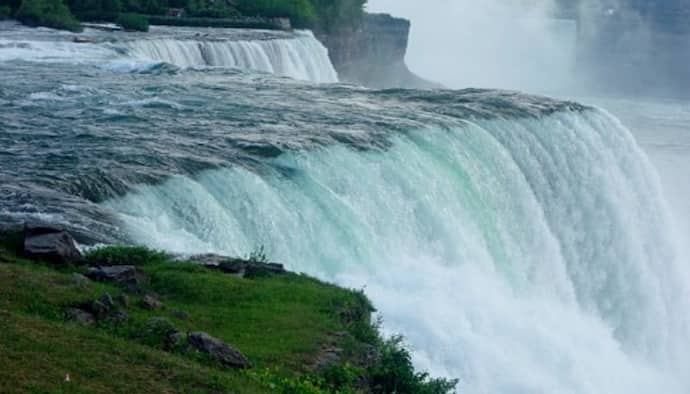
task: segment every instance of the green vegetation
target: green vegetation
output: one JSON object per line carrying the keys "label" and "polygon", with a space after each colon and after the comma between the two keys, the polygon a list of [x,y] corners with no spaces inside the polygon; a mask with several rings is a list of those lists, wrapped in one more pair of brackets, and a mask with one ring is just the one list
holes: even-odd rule
{"label": "green vegetation", "polygon": [[[114,284],[84,281],[74,272],[86,272],[86,267],[70,265],[56,268],[17,256],[18,238],[15,234],[0,235],[0,333],[0,392],[226,392],[249,393],[406,393],[439,394],[453,392],[455,381],[429,379],[427,375],[415,372],[400,339],[384,340],[370,318],[373,308],[363,292],[344,289],[297,274],[269,275],[248,279],[226,274],[196,264],[173,261],[164,254],[143,248],[112,247],[91,252],[80,263],[94,264],[135,265],[143,278],[140,285],[143,293],[128,293],[126,302],[117,307],[127,315],[123,320],[102,319],[90,327],[66,319],[65,309],[90,305],[107,293],[119,301],[126,290]],[[255,366],[247,370],[229,370],[199,352],[190,352],[184,343],[169,344],[170,333],[203,331],[238,348]],[[155,294],[164,305],[163,309],[147,309],[141,301],[144,293]],[[338,359],[326,362],[325,350],[339,348]],[[261,248],[253,255],[258,262],[265,254]],[[64,382],[68,373],[71,382]]]}
{"label": "green vegetation", "polygon": [[368,0],[311,0],[314,4],[314,6],[317,11],[317,19],[312,27],[324,31],[332,31],[342,27],[352,27],[358,25],[361,21],[364,14],[363,9]]}
{"label": "green vegetation", "polygon": [[11,11],[12,11],[9,5],[1,5],[0,8],[0,20],[8,19],[11,15]]}
{"label": "green vegetation", "polygon": [[316,20],[317,13],[314,5],[311,0],[238,0],[237,7],[244,15],[257,15],[271,17],[289,17],[294,27],[303,28],[313,26]]}
{"label": "green vegetation", "polygon": [[82,30],[79,23],[73,16],[65,5],[61,0],[23,0],[15,15],[16,19],[25,24],[32,26],[43,26],[73,31],[77,32]]}
{"label": "green vegetation", "polygon": [[244,18],[240,19],[226,18],[212,18],[190,17],[179,18],[170,16],[148,16],[149,24],[154,25],[179,26],[196,27],[233,28],[264,29],[276,29],[276,23],[271,23],[263,19],[254,19]]}
{"label": "green vegetation", "polygon": [[[324,31],[330,31],[345,26],[356,26],[361,20],[366,0],[245,0],[225,1],[203,0],[63,0],[4,0],[0,0],[0,19],[12,15],[28,25],[36,25],[78,31],[79,26],[76,20],[93,21],[123,22],[123,28],[145,31],[142,18],[148,17],[151,24],[160,24],[194,26],[223,27],[277,28],[277,24],[269,22],[266,18],[289,18],[293,27],[318,29]],[[183,10],[184,17],[168,16],[170,9]],[[136,18],[132,14],[140,14]]]}
{"label": "green vegetation", "polygon": [[169,261],[169,256],[163,252],[153,251],[144,247],[134,247],[112,246],[112,247],[96,249],[87,253],[85,257],[85,263],[90,264],[117,265],[131,265],[142,266],[148,264],[154,264],[163,263]]}

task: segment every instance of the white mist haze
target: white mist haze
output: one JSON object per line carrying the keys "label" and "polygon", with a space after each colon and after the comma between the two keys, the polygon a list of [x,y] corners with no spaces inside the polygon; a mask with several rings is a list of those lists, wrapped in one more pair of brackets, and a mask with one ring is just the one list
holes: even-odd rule
{"label": "white mist haze", "polygon": [[384,12],[409,19],[413,22],[407,58],[411,70],[428,79],[437,81],[451,88],[475,87],[516,89],[535,92],[548,92],[569,85],[572,81],[575,62],[576,22],[549,18],[554,5],[549,1],[539,1],[536,6],[521,2],[508,2],[500,0],[438,0],[425,2],[393,0],[369,0],[368,12]]}

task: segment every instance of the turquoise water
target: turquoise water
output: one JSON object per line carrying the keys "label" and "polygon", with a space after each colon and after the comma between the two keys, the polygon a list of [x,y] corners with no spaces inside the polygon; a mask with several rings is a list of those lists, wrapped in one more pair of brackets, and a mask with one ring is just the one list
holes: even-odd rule
{"label": "turquoise water", "polygon": [[[438,91],[391,90],[376,91],[339,84],[300,82],[268,71],[219,66],[191,67],[159,60],[146,67],[105,67],[65,39],[73,57],[34,57],[48,38],[23,34],[0,46],[0,74],[0,107],[0,221],[5,224],[38,218],[67,225],[85,241],[136,243],[179,253],[214,252],[245,256],[263,244],[271,258],[295,270],[366,291],[379,309],[386,332],[406,335],[418,366],[435,374],[460,378],[461,393],[686,393],[690,385],[686,374],[690,342],[688,261],[676,223],[677,205],[665,195],[672,178],[657,175],[661,156],[636,128],[637,139],[616,117],[594,107],[513,92],[484,90]],[[124,49],[115,55],[118,62],[140,61]],[[112,43],[94,43],[87,50],[110,51]]]}

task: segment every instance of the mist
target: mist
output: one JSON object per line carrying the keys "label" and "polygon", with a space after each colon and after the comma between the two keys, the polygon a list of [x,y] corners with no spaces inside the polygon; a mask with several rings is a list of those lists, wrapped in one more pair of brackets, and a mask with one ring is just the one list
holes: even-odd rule
{"label": "mist", "polygon": [[[369,0],[368,12],[385,12],[412,20],[412,28],[406,63],[412,71],[427,79],[439,82],[449,88],[473,87],[511,89],[535,93],[558,94],[620,93],[654,95],[684,95],[690,85],[690,73],[687,66],[690,41],[688,33],[675,28],[676,21],[668,21],[667,5],[632,7],[629,2],[589,0],[565,2],[559,7],[551,0],[515,1],[493,0],[438,0],[421,3],[409,0]],[[641,17],[645,11],[648,18]]]}
{"label": "mist", "polygon": [[526,6],[517,2],[508,3],[500,0],[477,1],[473,0],[438,0],[421,4],[415,1],[385,0],[370,0],[369,12],[386,12],[412,20],[412,29],[408,51],[407,62],[412,71],[425,78],[439,82],[450,88],[475,87],[517,89],[527,91],[543,92],[562,88],[571,82],[575,62],[576,22],[566,20],[557,20],[549,17],[554,6],[549,2],[539,2],[539,5]]}

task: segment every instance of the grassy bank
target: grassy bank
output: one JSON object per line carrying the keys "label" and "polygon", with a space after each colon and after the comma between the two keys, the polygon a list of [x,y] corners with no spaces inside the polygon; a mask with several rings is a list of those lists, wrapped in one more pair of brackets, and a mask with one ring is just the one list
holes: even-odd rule
{"label": "grassy bank", "polygon": [[[0,235],[0,339],[0,392],[186,392],[285,393],[369,392],[380,393],[447,393],[454,387],[454,382],[435,380],[414,371],[407,352],[397,340],[383,340],[370,320],[372,308],[364,294],[291,273],[258,275],[251,278],[239,277],[190,263],[172,261],[165,255],[139,248],[111,248],[88,256],[78,264],[57,267],[21,257],[17,235]],[[230,369],[202,353],[192,351],[183,341],[170,346],[165,333],[172,329],[183,333],[203,331],[239,349],[253,365],[250,369]],[[132,293],[115,284],[83,280],[87,264],[135,264],[142,278],[140,292]],[[118,308],[126,317],[115,319],[105,318],[90,325],[66,319],[65,310],[90,304],[106,295],[125,300]],[[145,294],[155,294],[162,305],[153,309],[144,302]]]}

